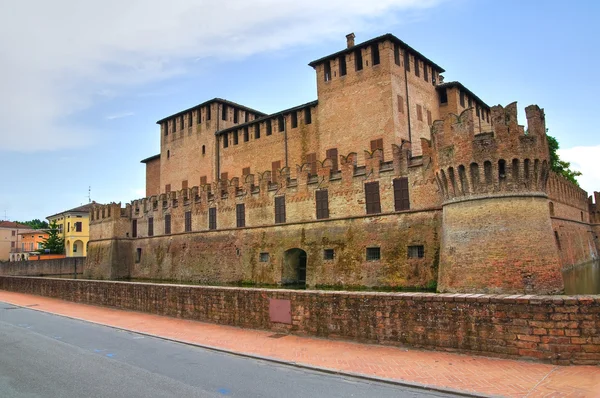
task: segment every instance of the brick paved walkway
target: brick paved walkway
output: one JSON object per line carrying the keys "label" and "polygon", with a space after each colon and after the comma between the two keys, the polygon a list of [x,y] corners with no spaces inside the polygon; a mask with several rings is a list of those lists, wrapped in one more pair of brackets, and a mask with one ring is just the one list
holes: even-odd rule
{"label": "brick paved walkway", "polygon": [[33,309],[80,319],[100,324],[239,353],[270,358],[282,361],[339,371],[420,384],[442,389],[447,388],[471,393],[513,397],[600,397],[600,367],[590,366],[562,367],[523,361],[507,360],[448,353],[353,343],[287,335],[283,337],[272,332],[244,329],[87,305],[32,295],[0,291],[0,301],[22,306],[34,306]]}

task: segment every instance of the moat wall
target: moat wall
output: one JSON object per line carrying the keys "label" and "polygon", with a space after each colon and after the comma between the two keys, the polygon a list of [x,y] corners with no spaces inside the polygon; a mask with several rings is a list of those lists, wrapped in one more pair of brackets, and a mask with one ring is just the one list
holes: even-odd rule
{"label": "moat wall", "polygon": [[[80,280],[50,279],[1,276],[0,289],[57,298],[86,304],[99,305],[240,327],[290,332],[302,335],[344,339],[373,343],[418,347],[508,358],[532,358],[561,365],[576,364],[600,365],[600,296],[539,296],[463,294],[395,293],[333,292],[228,288]],[[272,322],[270,315],[270,306],[283,303],[273,299],[289,302],[288,323]]]}
{"label": "moat wall", "polygon": [[0,263],[0,275],[13,276],[65,276],[82,275],[86,258],[84,257],[70,257],[67,258],[27,261],[20,261]]}

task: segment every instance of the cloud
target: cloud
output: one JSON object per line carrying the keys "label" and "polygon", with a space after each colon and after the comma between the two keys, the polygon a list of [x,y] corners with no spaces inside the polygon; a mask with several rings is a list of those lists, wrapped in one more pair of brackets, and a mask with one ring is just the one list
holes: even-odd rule
{"label": "cloud", "polygon": [[107,121],[108,120],[111,120],[118,119],[134,115],[134,113],[132,112],[122,112],[124,113],[113,114],[115,115],[110,115],[106,116]]}
{"label": "cloud", "polygon": [[0,15],[4,16],[0,29],[0,84],[3,94],[0,98],[0,117],[2,121],[3,150],[16,151],[52,150],[90,144],[95,132],[87,126],[74,126],[68,121],[70,116],[93,105],[98,99],[115,96],[120,91],[185,73],[187,65],[195,60],[235,58],[333,38],[338,40],[351,30],[380,30],[393,21],[397,11],[409,11],[415,13],[434,6],[444,0],[381,0],[374,2],[359,0],[306,0],[301,2],[277,0],[229,0],[225,1],[161,0],[108,0],[89,2],[74,0],[22,0],[0,2]]}
{"label": "cloud", "polygon": [[561,159],[571,163],[571,169],[574,170],[581,171],[583,174],[577,178],[580,186],[590,194],[595,191],[600,191],[600,169],[598,166],[598,161],[600,157],[600,145],[595,146],[580,146],[564,149],[559,149],[558,154]]}

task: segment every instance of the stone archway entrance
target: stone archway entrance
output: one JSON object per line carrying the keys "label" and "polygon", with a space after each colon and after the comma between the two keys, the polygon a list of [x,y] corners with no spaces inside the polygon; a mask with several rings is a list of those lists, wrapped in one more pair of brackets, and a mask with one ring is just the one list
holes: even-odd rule
{"label": "stone archway entrance", "polygon": [[307,255],[304,250],[297,248],[287,250],[284,254],[281,284],[286,285],[294,285],[298,287],[306,287],[306,277]]}

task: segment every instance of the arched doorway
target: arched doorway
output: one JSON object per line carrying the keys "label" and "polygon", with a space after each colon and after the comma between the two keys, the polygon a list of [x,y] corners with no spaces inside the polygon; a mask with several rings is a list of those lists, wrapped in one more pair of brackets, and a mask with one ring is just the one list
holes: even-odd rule
{"label": "arched doorway", "polygon": [[82,241],[80,240],[78,240],[73,243],[73,257],[79,257],[84,256],[84,246]]}
{"label": "arched doorway", "polygon": [[306,287],[306,277],[307,255],[304,250],[297,248],[287,250],[284,254],[282,274],[282,279],[281,281],[283,285],[293,285],[301,288]]}

